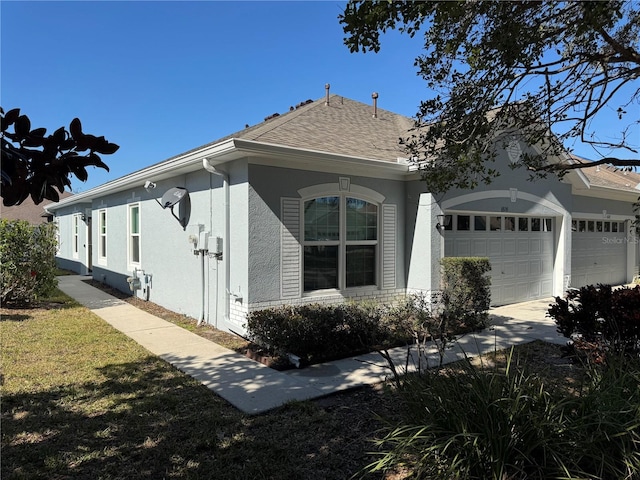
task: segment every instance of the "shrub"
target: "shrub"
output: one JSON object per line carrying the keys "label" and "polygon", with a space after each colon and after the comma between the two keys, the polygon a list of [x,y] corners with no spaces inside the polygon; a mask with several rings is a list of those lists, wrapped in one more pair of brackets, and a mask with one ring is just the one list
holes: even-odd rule
{"label": "shrub", "polygon": [[550,305],[548,313],[555,321],[561,334],[576,341],[581,345],[592,345],[592,349],[603,355],[609,352],[632,354],[636,355],[640,354],[640,287],[612,289],[610,285],[590,285],[579,289],[568,291],[565,299],[556,296],[555,304]]}
{"label": "shrub", "polygon": [[474,257],[446,257],[441,260],[442,268],[442,283],[441,314],[445,319],[446,324],[452,321],[465,325],[468,329],[473,330],[485,328],[488,317],[488,311],[490,304],[490,279],[488,272],[492,269],[488,258]]}
{"label": "shrub", "polygon": [[45,224],[32,226],[28,222],[20,220],[11,221],[4,219],[0,221],[0,266],[2,275],[1,286],[1,302],[22,304],[31,302],[50,293],[56,287],[55,274],[55,253],[56,249],[55,224]]}
{"label": "shrub", "polygon": [[598,479],[638,478],[640,471],[640,432],[640,394],[638,364],[618,363],[615,368],[599,368],[591,364],[591,379],[575,397],[549,391],[539,376],[528,373],[510,354],[505,370],[483,370],[464,360],[458,369],[431,370],[422,375],[409,376],[398,391],[402,420],[399,425],[388,427],[386,436],[377,443],[381,450],[380,459],[367,467],[366,472],[384,471],[402,466],[411,472],[411,477],[437,480],[490,479],[496,480],[513,479],[577,478]]}
{"label": "shrub", "polygon": [[377,306],[362,304],[343,304],[334,306],[311,304],[307,305],[275,307],[252,312],[247,317],[247,327],[249,337],[254,343],[268,348],[280,354],[292,353],[308,360],[328,359],[370,350],[376,346],[387,342],[393,337],[387,324],[380,321],[381,314]]}

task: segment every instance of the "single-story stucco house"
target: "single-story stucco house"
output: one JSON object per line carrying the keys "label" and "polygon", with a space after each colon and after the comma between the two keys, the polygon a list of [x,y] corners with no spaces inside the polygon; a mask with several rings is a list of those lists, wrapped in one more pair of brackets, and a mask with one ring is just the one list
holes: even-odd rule
{"label": "single-story stucco house", "polygon": [[492,264],[492,303],[501,305],[563,294],[568,287],[596,283],[629,283],[638,270],[638,245],[630,224],[635,218],[631,205],[638,199],[640,175],[606,168],[573,171],[560,180],[554,177],[530,182],[526,173],[508,167],[516,153],[528,147],[515,141],[496,158],[502,174],[491,185],[435,196],[428,192],[398,143],[414,123],[406,117],[369,105],[328,93],[321,100],[302,102],[285,114],[268,117],[264,122],[48,206],[60,231],[59,265],[134,294],[222,329],[245,334],[246,313],[270,306],[316,302],[332,303],[350,299],[391,299],[411,291],[433,292],[439,289],[439,260],[444,256],[487,256]]}

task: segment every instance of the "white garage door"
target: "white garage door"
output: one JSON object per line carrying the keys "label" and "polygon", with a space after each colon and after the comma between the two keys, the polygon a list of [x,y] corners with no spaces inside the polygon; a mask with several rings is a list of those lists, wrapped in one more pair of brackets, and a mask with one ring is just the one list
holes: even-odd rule
{"label": "white garage door", "polygon": [[628,237],[625,230],[625,222],[582,219],[573,219],[572,224],[572,248],[571,287],[578,287],[597,283],[616,285],[625,283],[626,279],[627,247]]}
{"label": "white garage door", "polygon": [[554,250],[553,219],[548,217],[537,217],[465,214],[451,215],[451,221],[445,230],[445,256],[453,256],[457,257],[472,256],[488,257],[491,263],[491,305],[502,305],[552,296],[553,282],[553,260]]}

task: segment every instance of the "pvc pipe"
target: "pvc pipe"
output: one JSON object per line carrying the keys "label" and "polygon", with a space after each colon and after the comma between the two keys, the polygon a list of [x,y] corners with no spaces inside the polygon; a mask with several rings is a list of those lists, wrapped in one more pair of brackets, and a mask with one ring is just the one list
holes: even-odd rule
{"label": "pvc pipe", "polygon": [[199,252],[201,262],[201,305],[200,312],[197,323],[197,326],[199,326],[203,323],[204,319],[205,311],[205,278],[204,257],[205,251],[202,249],[200,249]]}
{"label": "pvc pipe", "polygon": [[225,307],[224,319],[227,323],[230,322],[230,295],[227,293],[230,289],[230,260],[229,256],[230,246],[230,204],[229,181],[229,177],[228,173],[219,170],[209,163],[208,159],[204,158],[202,162],[203,168],[210,173],[222,177],[223,181],[224,199],[224,204],[223,209],[225,218],[224,219],[223,254],[223,260],[225,263],[224,281],[225,285],[225,302],[224,309]]}

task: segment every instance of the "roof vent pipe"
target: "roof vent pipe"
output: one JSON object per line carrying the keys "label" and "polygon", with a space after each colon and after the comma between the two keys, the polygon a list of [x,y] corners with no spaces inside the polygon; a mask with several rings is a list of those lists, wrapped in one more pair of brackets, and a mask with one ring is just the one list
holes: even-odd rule
{"label": "roof vent pipe", "polygon": [[330,94],[330,85],[331,84],[327,83],[325,85],[326,94],[325,105],[329,106],[330,102],[329,98]]}
{"label": "roof vent pipe", "polygon": [[379,93],[376,92],[372,93],[373,105],[373,118],[377,118],[377,104],[378,94]]}

